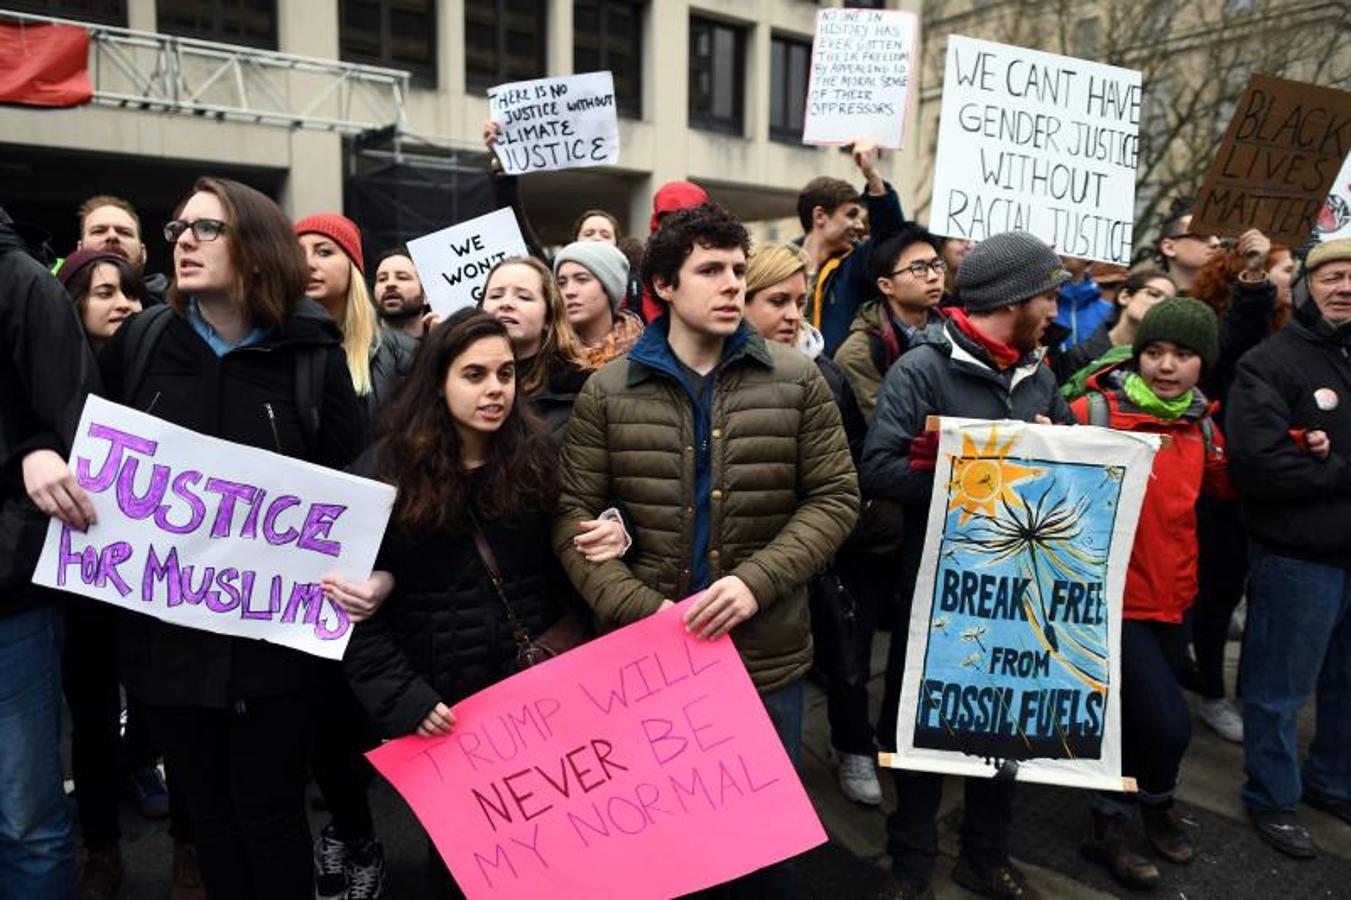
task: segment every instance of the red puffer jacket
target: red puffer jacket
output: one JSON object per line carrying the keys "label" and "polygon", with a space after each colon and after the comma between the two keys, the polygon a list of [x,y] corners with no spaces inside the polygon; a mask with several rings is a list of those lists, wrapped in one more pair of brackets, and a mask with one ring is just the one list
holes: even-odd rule
{"label": "red puffer jacket", "polygon": [[[1228,476],[1223,435],[1211,418],[1219,404],[1209,404],[1197,389],[1192,407],[1174,421],[1157,418],[1132,403],[1121,387],[1125,372],[1116,367],[1092,375],[1086,383],[1090,393],[1070,403],[1079,423],[1107,425],[1115,430],[1155,433],[1169,436],[1172,440],[1157,453],[1140,514],[1123,597],[1124,618],[1179,623],[1194,601],[1197,590],[1197,564],[1198,552],[1196,502],[1202,490],[1211,495],[1228,499],[1236,496]],[[1101,422],[1102,414],[1095,414],[1093,392],[1106,400],[1108,422]]]}

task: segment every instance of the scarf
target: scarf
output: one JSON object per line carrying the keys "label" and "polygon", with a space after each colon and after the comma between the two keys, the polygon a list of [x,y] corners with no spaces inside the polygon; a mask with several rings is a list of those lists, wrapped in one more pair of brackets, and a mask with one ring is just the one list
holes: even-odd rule
{"label": "scarf", "polygon": [[1193,390],[1190,389],[1173,399],[1162,399],[1156,396],[1142,376],[1137,373],[1131,373],[1126,377],[1123,387],[1128,398],[1137,406],[1156,418],[1168,421],[1175,420],[1188,410],[1193,402]]}
{"label": "scarf", "polygon": [[967,312],[963,309],[954,307],[949,312],[949,318],[958,329],[963,334],[984,349],[999,369],[1004,370],[1014,366],[1022,359],[1022,354],[1014,348],[1004,343],[992,339],[970,322]]}

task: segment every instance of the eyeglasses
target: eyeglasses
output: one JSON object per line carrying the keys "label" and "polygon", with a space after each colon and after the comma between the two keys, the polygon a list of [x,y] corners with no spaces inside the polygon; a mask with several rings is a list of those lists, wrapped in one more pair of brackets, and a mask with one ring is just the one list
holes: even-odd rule
{"label": "eyeglasses", "polygon": [[216,240],[227,227],[227,223],[214,219],[204,218],[189,222],[182,220],[174,220],[165,224],[163,232],[166,241],[171,244],[175,244],[186,230],[190,229],[195,239],[200,242],[207,242]]}
{"label": "eyeglasses", "polygon": [[929,271],[941,276],[947,272],[948,266],[946,262],[939,257],[928,261],[917,261],[908,265],[895,270],[889,274],[896,276],[903,272],[909,272],[915,279],[924,279]]}

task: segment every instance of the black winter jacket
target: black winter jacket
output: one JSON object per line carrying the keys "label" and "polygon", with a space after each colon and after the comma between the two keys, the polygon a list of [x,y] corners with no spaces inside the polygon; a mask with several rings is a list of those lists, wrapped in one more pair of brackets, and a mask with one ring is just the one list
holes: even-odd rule
{"label": "black winter jacket", "polygon": [[377,414],[389,402],[411,369],[419,344],[408,335],[393,330],[385,329],[380,332],[380,341],[370,360],[371,393],[362,398],[364,418],[368,438],[374,437]]}
{"label": "black winter jacket", "polygon": [[[393,738],[412,733],[438,702],[453,704],[513,674],[517,649],[502,601],[495,593],[468,531],[413,537],[390,525],[375,567],[394,574],[395,590],[374,616],[356,626],[343,663],[353,690],[379,733]],[[539,510],[496,523],[479,518],[504,578],[507,597],[532,636],[537,637],[560,618],[569,604],[578,604],[549,543],[550,513]]]}
{"label": "black winter jacket", "polygon": [[[98,356],[108,398],[194,431],[334,468],[344,468],[361,452],[364,436],[360,411],[334,322],[316,302],[302,297],[287,320],[260,344],[235,349],[218,358],[182,315],[174,314],[155,348],[141,382],[129,395],[124,379],[129,350],[124,339],[130,329],[121,327]],[[149,616],[132,614],[121,616],[118,639],[122,679],[129,692],[146,704],[224,707],[243,699],[294,692],[319,683],[326,660],[259,640],[221,635],[162,622]],[[317,446],[309,448],[297,409],[294,353],[317,345],[328,349]]]}
{"label": "black winter jacket", "polygon": [[22,458],[34,450],[49,449],[66,457],[87,395],[98,388],[97,370],[75,308],[59,282],[29,253],[26,245],[0,209],[0,618],[32,607],[40,594],[29,584],[49,522],[27,498],[22,479]]}
{"label": "black winter jacket", "polygon": [[[1227,425],[1230,476],[1243,498],[1249,533],[1276,554],[1351,568],[1351,324],[1333,330],[1310,300],[1298,308],[1291,323],[1241,358],[1230,395]],[[1331,441],[1331,454],[1321,461],[1301,451],[1288,433],[1292,429],[1321,429]]]}
{"label": "black winter jacket", "polygon": [[927,507],[932,490],[933,472],[909,468],[910,439],[923,432],[928,415],[1032,421],[1038,413],[1059,424],[1075,423],[1074,415],[1058,392],[1055,377],[1038,354],[1027,356],[1018,367],[1000,374],[985,351],[948,322],[932,325],[912,343],[912,348],[890,368],[884,380],[859,469],[861,487],[864,497],[896,500],[908,506]]}

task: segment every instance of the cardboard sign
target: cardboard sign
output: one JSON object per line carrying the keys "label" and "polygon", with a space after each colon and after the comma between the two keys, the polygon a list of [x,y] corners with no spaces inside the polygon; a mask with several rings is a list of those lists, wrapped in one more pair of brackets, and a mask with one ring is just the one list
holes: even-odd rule
{"label": "cardboard sign", "polygon": [[1238,235],[1251,228],[1259,229],[1271,239],[1298,248],[1308,239],[1351,146],[1351,92],[1255,74],[1251,77],[1193,207],[1192,229],[1200,233]]}
{"label": "cardboard sign", "polygon": [[504,258],[530,255],[513,212],[510,208],[504,208],[409,241],[407,246],[432,310],[444,317],[461,308],[475,306],[480,299],[483,285],[493,266]]}
{"label": "cardboard sign", "polygon": [[1017,761],[1017,779],[1118,791],[1128,786],[1121,777],[1119,701],[1122,595],[1140,509],[1159,438],[1092,427],[1063,427],[945,418],[941,419],[939,451],[923,555],[912,607],[895,755],[883,754],[883,764],[901,768],[992,778],[1002,761]]}
{"label": "cardboard sign", "polygon": [[979,241],[991,235],[1014,230],[1031,231],[1061,254],[1129,266],[1133,241],[1134,204],[1141,98],[1141,74],[1136,71],[952,34],[948,41],[929,229],[939,235]]}
{"label": "cardboard sign", "polygon": [[1320,243],[1345,238],[1351,238],[1351,152],[1345,159],[1318,217],[1315,229],[1315,237]]}
{"label": "cardboard sign", "polygon": [[513,174],[612,164],[617,163],[619,156],[617,108],[612,73],[606,71],[517,82],[492,87],[488,92],[491,118],[502,126],[502,133],[493,146],[505,172]]}
{"label": "cardboard sign", "polygon": [[341,659],[351,633],[346,611],[323,595],[318,581],[330,573],[361,581],[370,575],[396,493],[392,487],[255,448],[206,436],[91,395],[86,403],[71,454],[71,466],[80,485],[89,493],[99,521],[83,534],[53,519],[33,578],[34,583],[75,593],[174,624],[232,636],[257,638],[330,659]]}
{"label": "cardboard sign", "polygon": [[869,138],[886,148],[901,148],[916,53],[918,18],[914,13],[900,11],[828,8],[818,12],[805,117],[803,142],[807,144],[845,144],[857,138]]}
{"label": "cardboard sign", "polygon": [[409,803],[469,900],[581,897],[667,898],[704,889],[805,851],[827,838],[730,638],[704,642],[685,633],[682,619],[688,600],[507,679],[454,706],[457,724],[449,736],[427,739],[411,736],[391,741],[367,756]]}

